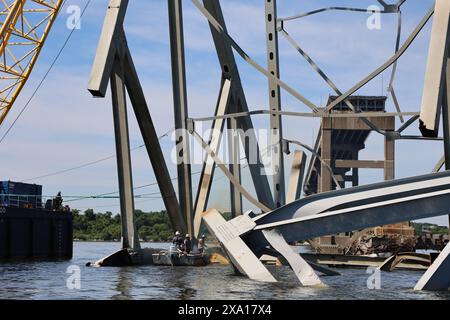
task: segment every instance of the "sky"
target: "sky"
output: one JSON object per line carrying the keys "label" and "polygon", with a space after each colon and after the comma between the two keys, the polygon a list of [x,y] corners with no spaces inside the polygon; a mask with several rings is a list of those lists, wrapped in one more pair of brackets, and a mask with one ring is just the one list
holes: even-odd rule
{"label": "sky", "polygon": [[[0,146],[0,180],[26,181],[43,185],[44,195],[51,196],[61,191],[65,197],[101,194],[118,191],[116,163],[114,158],[81,169],[43,178],[34,178],[108,157],[115,154],[114,135],[110,93],[103,99],[93,98],[86,89],[108,2],[107,0],[93,0],[87,8],[79,29],[75,30],[62,54],[26,110]],[[285,29],[344,92],[387,60],[395,51],[396,27],[396,14],[381,15],[381,29],[371,30],[367,28],[368,13],[342,12],[326,12],[286,23]],[[134,0],[130,2],[125,23],[125,32],[158,134],[162,135],[174,127],[167,0]],[[207,21],[189,0],[183,0],[184,27],[189,117],[213,116],[220,87],[221,73]],[[229,33],[250,56],[262,66],[267,66],[263,0],[226,0],[221,2]],[[431,26],[430,21],[399,61],[395,89],[403,111],[419,111],[420,107]],[[280,73],[283,80],[317,105],[324,107],[332,91],[301,56],[280,36]],[[30,79],[0,130],[0,137],[5,132],[32,94],[71,31],[66,24],[71,14],[67,10],[68,6],[75,5],[83,9],[88,0],[67,0],[56,21]],[[396,146],[396,178],[429,173],[443,154],[442,142],[399,141]],[[236,56],[250,110],[268,109],[267,78]],[[279,0],[278,5],[278,16],[283,17],[324,7],[341,6],[366,8],[379,2],[372,0],[333,0],[295,1]],[[283,117],[284,137],[313,145],[319,127],[319,119]],[[433,4],[434,0],[407,0],[403,7],[402,44]],[[140,186],[155,183],[155,178],[145,148],[138,148],[132,152],[134,186]],[[208,206],[229,211],[229,185],[218,170]],[[85,199],[68,203],[73,209],[119,212],[119,199]],[[151,199],[136,199],[136,209],[160,211],[164,206],[158,195],[158,189],[156,185],[136,190],[135,195],[150,195]],[[360,155],[361,159],[383,159],[383,138],[372,133]],[[391,68],[356,93],[362,95],[385,95]],[[282,109],[288,111],[310,111],[306,106],[282,90]],[[176,166],[170,161],[174,143],[170,136],[160,139],[171,176],[176,177]],[[134,114],[129,111],[130,141],[132,148],[143,144]],[[361,185],[383,180],[383,172],[379,170],[360,170]],[[253,120],[257,128],[268,128],[269,122],[267,116],[255,116]],[[248,172],[243,171],[243,184],[249,191],[254,192]],[[441,225],[449,225],[446,216],[426,220]],[[418,125],[414,124],[404,134],[419,134]],[[292,155],[285,158],[286,174],[288,178]],[[197,191],[198,175],[193,175],[193,190]],[[390,98],[387,103],[388,111],[395,111]],[[192,171],[196,172],[202,168],[194,164]],[[244,201],[244,208],[251,208],[250,204]],[[204,128],[210,127],[211,123],[205,122]]]}

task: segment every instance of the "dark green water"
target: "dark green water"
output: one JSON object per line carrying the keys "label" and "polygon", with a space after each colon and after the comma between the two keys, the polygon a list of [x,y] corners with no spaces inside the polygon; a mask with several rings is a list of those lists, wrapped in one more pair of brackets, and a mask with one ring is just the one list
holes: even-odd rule
{"label": "dark green water", "polygon": [[[96,260],[120,248],[120,243],[74,243],[74,258],[70,261],[30,263],[0,263],[0,299],[174,299],[334,299],[450,299],[450,293],[415,292],[412,289],[422,274],[421,272],[397,271],[390,273],[380,273],[380,289],[369,289],[366,282],[370,276],[365,269],[337,269],[342,276],[321,278],[327,284],[327,288],[311,288],[301,287],[289,268],[285,267],[270,269],[280,281],[274,284],[264,284],[255,282],[243,277],[234,275],[230,266],[209,266],[200,268],[178,267],[160,267],[152,266],[128,268],[93,268],[85,267],[86,262]],[[66,272],[69,266],[78,266],[80,271],[80,289],[71,289],[67,288],[67,279],[72,275]],[[143,244],[147,246],[165,248],[167,244]]]}

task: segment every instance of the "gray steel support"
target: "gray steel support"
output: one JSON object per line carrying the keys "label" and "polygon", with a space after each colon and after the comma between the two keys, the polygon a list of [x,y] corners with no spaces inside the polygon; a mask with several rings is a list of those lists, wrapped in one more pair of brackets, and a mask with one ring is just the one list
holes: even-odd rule
{"label": "gray steel support", "polygon": [[450,172],[445,172],[383,182],[376,184],[344,189],[310,196],[253,219],[257,225],[252,232],[245,236],[244,240],[255,253],[262,250],[268,245],[261,233],[258,237],[257,230],[276,229],[281,233],[287,242],[299,241],[321,236],[362,229],[401,222],[448,214],[450,195]]}
{"label": "gray steel support", "polygon": [[131,162],[129,142],[127,113],[126,100],[126,95],[124,83],[123,65],[120,59],[115,59],[111,76],[111,82],[112,100],[114,121],[116,148],[119,191],[121,212],[122,232],[122,248],[130,248],[134,250],[140,249],[139,239],[135,225],[134,217],[134,199]]}
{"label": "gray steel support", "polygon": [[306,154],[301,151],[295,151],[294,154],[291,171],[288,188],[287,198],[286,199],[286,203],[290,203],[300,198],[301,197],[301,193],[304,176],[306,163]]}
{"label": "gray steel support", "polygon": [[129,144],[126,105],[126,97],[125,86],[126,86],[141,132],[163,199],[173,227],[185,231],[185,225],[162,152],[139,79],[128,48],[123,26],[128,0],[110,0],[90,78],[88,89],[94,96],[104,97],[108,86],[108,78],[111,82],[117,153],[120,198],[122,218],[122,226],[123,248],[139,249],[139,243],[134,220],[134,202]]}
{"label": "gray steel support", "polygon": [[420,32],[425,26],[430,18],[433,16],[434,10],[433,6],[426,14],[409,36],[404,43],[396,53],[382,65],[365,78],[359,82],[329,105],[327,107],[327,111],[331,110],[337,105],[352,95],[384,71],[398,60],[407,50],[409,48]]}
{"label": "gray steel support", "polygon": [[[450,265],[450,245],[447,245],[430,267],[421,278],[416,285],[414,289],[417,290],[440,290],[447,291],[450,287],[450,279],[449,275]],[[444,84],[443,83],[442,112],[443,121],[444,141],[444,151],[445,167],[447,171],[450,170],[450,121],[449,110],[450,104],[449,100],[450,96],[450,64],[447,57],[445,63],[446,75],[443,80]],[[450,55],[450,51],[446,54]],[[449,216],[449,223],[450,221],[450,214]]]}
{"label": "gray steel support", "polygon": [[[359,185],[359,168],[352,167],[352,187],[355,187]],[[353,151],[353,159],[355,159],[357,160],[359,155],[358,152],[359,151]],[[384,162],[383,165],[384,167]]]}
{"label": "gray steel support", "polygon": [[[223,76],[232,80],[232,105],[237,110],[230,110],[230,112],[247,112],[249,111],[241,81],[238,68],[233,54],[233,50],[231,46],[217,30],[211,24],[210,27],[219,61],[223,72]],[[246,157],[249,161],[255,158],[255,155],[251,154],[252,150],[256,152],[257,162],[248,164],[259,202],[270,208],[274,208],[273,199],[267,177],[265,173],[264,167],[260,160],[260,150],[258,145],[254,146],[248,146],[243,136],[242,144],[243,142]],[[226,27],[219,0],[203,0],[205,7],[214,18],[223,26],[226,32]],[[238,127],[244,131],[251,141],[257,141],[251,118],[247,116],[238,119]]]}
{"label": "gray steel support", "polygon": [[[240,150],[239,133],[237,124],[237,120],[235,118],[231,118],[227,120],[228,134],[228,140],[230,160],[229,169],[232,174],[237,181],[241,182]],[[230,183],[231,209],[231,213],[233,218],[243,213],[242,204],[242,196],[238,189],[234,187],[233,183]]]}
{"label": "gray steel support", "polygon": [[[261,255],[271,247],[277,250],[287,251],[279,243],[270,237],[273,232],[277,233],[287,242],[299,241],[321,236],[362,229],[409,220],[413,220],[441,215],[447,212],[450,199],[450,172],[446,171],[442,173],[432,174],[397,180],[318,194],[298,200],[283,207],[262,215],[257,216],[249,220],[241,221],[235,218],[227,222],[213,223],[209,225],[217,225],[211,231],[219,238],[231,233],[225,230],[235,229],[235,234],[244,241],[245,247],[241,242],[240,246],[247,250],[246,255],[250,255],[248,248],[256,257]],[[450,282],[448,275],[448,270],[450,247],[447,247],[439,258],[436,273],[437,283],[447,287]],[[233,264],[243,256],[239,248],[234,249],[228,246],[227,252]],[[214,220],[223,219],[217,211],[213,210],[208,213],[207,219]],[[254,271],[254,267],[249,264],[244,266],[241,262],[239,265],[246,275]],[[233,239],[234,243],[241,239]]]}
{"label": "gray steel support", "polygon": [[287,261],[291,267],[301,284],[305,286],[325,286],[309,264],[296,252],[293,251],[293,250],[285,240],[281,234],[275,230],[263,230],[262,232],[264,236],[274,250],[278,251]]}
{"label": "gray steel support", "polygon": [[332,132],[331,119],[324,118],[322,122],[321,131],[321,156],[322,160],[321,165],[319,187],[320,192],[324,192],[329,191],[333,189],[332,174],[327,167],[332,167],[331,164],[332,156],[331,152],[332,148]]}
{"label": "gray steel support", "polygon": [[437,0],[435,4],[435,9],[431,34],[427,64],[424,83],[424,88],[421,107],[420,122],[420,129],[423,136],[428,136],[437,137],[439,128],[439,121],[444,92],[445,88],[446,66],[448,56],[450,41],[449,27],[450,25],[450,2],[447,0]]}
{"label": "gray steel support", "polygon": [[123,32],[123,25],[129,0],[110,0],[109,3],[100,38],[89,80],[88,89],[93,96],[100,97],[105,97],[117,51],[117,34]]}
{"label": "gray steel support", "polygon": [[210,147],[195,130],[192,133],[193,137],[200,143],[202,147],[214,161],[216,165],[225,175],[229,180],[240,192],[248,201],[264,212],[269,212],[271,209],[266,206],[253,197],[240,183],[239,181],[235,180],[234,175],[229,171],[227,167],[216,154],[212,151]]}
{"label": "gray steel support", "polygon": [[[272,165],[273,193],[275,206],[279,207],[285,204],[284,158],[281,145],[283,137],[282,122],[281,114],[272,114],[270,117]],[[279,64],[278,35],[277,28],[277,4],[276,0],[265,0],[265,7],[266,35],[267,51],[268,71],[280,79]],[[271,111],[281,111],[281,103],[280,88],[275,80],[269,78],[269,103]]]}
{"label": "gray steel support", "polygon": [[444,148],[445,169],[450,171],[450,109],[449,111],[450,104],[450,100],[449,102],[450,96],[450,65],[448,62],[447,67],[447,73],[445,83],[446,90],[444,92],[442,107],[443,126]]}
{"label": "gray steel support", "polygon": [[450,286],[450,278],[449,274],[450,266],[450,246],[448,243],[443,251],[439,255],[433,263],[421,278],[418,282],[414,288],[414,290],[424,290],[445,291],[449,290]]}
{"label": "gray steel support", "polygon": [[[144,93],[139,80],[132,58],[127,46],[126,47],[126,56],[124,64],[125,68],[125,74],[126,86],[136,117],[146,148],[153,170],[156,179],[160,190],[163,201],[173,228],[181,232],[186,232],[186,227],[185,220],[180,208],[168,169],[164,157],[155,128],[147,104]],[[126,46],[126,41],[123,42]]]}
{"label": "gray steel support", "polygon": [[191,166],[190,161],[189,135],[187,129],[187,119],[188,115],[186,82],[183,29],[182,8],[182,0],[168,0],[169,23],[170,35],[171,60],[172,68],[173,94],[174,110],[175,126],[177,138],[177,152],[180,156],[181,160],[177,167],[179,196],[180,206],[185,219],[187,232],[192,236],[194,235],[194,222],[192,198]]}
{"label": "gray steel support", "polygon": [[[449,64],[450,56],[450,51],[448,54],[449,56],[446,62],[446,75],[444,87],[445,89],[443,95],[442,109],[443,125],[444,149],[445,169],[450,171],[450,109],[449,111],[450,105],[450,62]],[[449,227],[450,225],[450,214],[449,216]],[[450,234],[450,227],[449,232]]]}
{"label": "gray steel support", "polygon": [[263,282],[276,282],[276,280],[240,237],[241,235],[250,230],[255,226],[254,222],[247,216],[243,215],[233,219],[233,223],[228,223],[216,209],[209,209],[208,211],[204,212],[202,216],[209,230],[214,234],[224,250],[228,255],[236,271],[247,276],[251,279]]}
{"label": "gray steel support", "polygon": [[[206,210],[214,174],[215,168],[215,161],[208,155],[206,155],[199,182],[194,209],[194,235],[198,236],[201,224],[201,214]],[[223,79],[220,93],[216,108],[215,115],[218,116],[225,114],[228,108],[231,86],[231,82],[227,79]],[[211,135],[208,144],[216,155],[219,149],[225,121],[225,119],[218,119],[213,121]]]}
{"label": "gray steel support", "polygon": [[128,0],[110,0],[96,54],[89,82],[88,89],[94,96],[105,97],[109,80],[111,83],[112,101],[116,144],[118,179],[121,213],[122,235],[122,247],[137,250],[140,248],[139,239],[136,231],[134,217],[134,200],[128,128],[124,71],[123,60],[125,53],[121,45],[124,40],[122,36],[123,32],[123,22],[125,17],[128,4]]}

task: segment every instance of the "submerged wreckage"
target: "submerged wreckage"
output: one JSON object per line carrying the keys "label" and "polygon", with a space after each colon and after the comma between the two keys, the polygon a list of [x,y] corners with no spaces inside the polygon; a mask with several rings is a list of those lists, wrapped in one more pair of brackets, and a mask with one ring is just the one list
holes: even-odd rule
{"label": "submerged wreckage", "polygon": [[[406,220],[413,220],[447,214],[448,210],[448,201],[450,201],[450,171],[411,178],[323,193],[299,200],[266,214],[252,217],[248,215],[240,216],[227,222],[217,210],[211,209],[203,214],[203,218],[211,232],[217,237],[235,267],[242,273],[255,280],[272,282],[276,280],[258,259],[262,254],[281,255],[287,260],[300,281],[304,285],[318,285],[322,282],[305,260],[300,255],[293,252],[288,242],[310,239],[316,237],[372,227],[387,223],[395,223]],[[450,279],[441,279],[446,281],[445,285],[450,286]]]}

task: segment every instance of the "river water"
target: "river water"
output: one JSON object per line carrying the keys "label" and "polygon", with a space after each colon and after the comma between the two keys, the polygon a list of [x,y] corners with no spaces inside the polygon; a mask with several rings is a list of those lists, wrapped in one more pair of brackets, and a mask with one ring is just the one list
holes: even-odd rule
{"label": "river water", "polygon": [[[264,284],[255,282],[241,276],[234,275],[231,267],[215,265],[195,268],[187,267],[160,267],[156,266],[109,268],[95,268],[85,267],[86,262],[94,261],[121,248],[119,243],[107,243],[75,242],[74,247],[74,257],[71,261],[0,263],[0,299],[117,299],[301,299],[443,299],[450,300],[450,293],[416,292],[412,289],[421,276],[423,272],[411,271],[396,271],[392,273],[381,273],[378,281],[368,277],[374,275],[365,269],[336,269],[342,276],[321,277],[328,286],[324,288],[308,288],[300,286],[296,278],[288,267],[268,267],[280,281],[274,284]],[[167,244],[153,244],[143,244],[143,247],[166,248]],[[375,286],[379,282],[379,289],[368,289]],[[76,282],[78,273],[80,281]]]}

